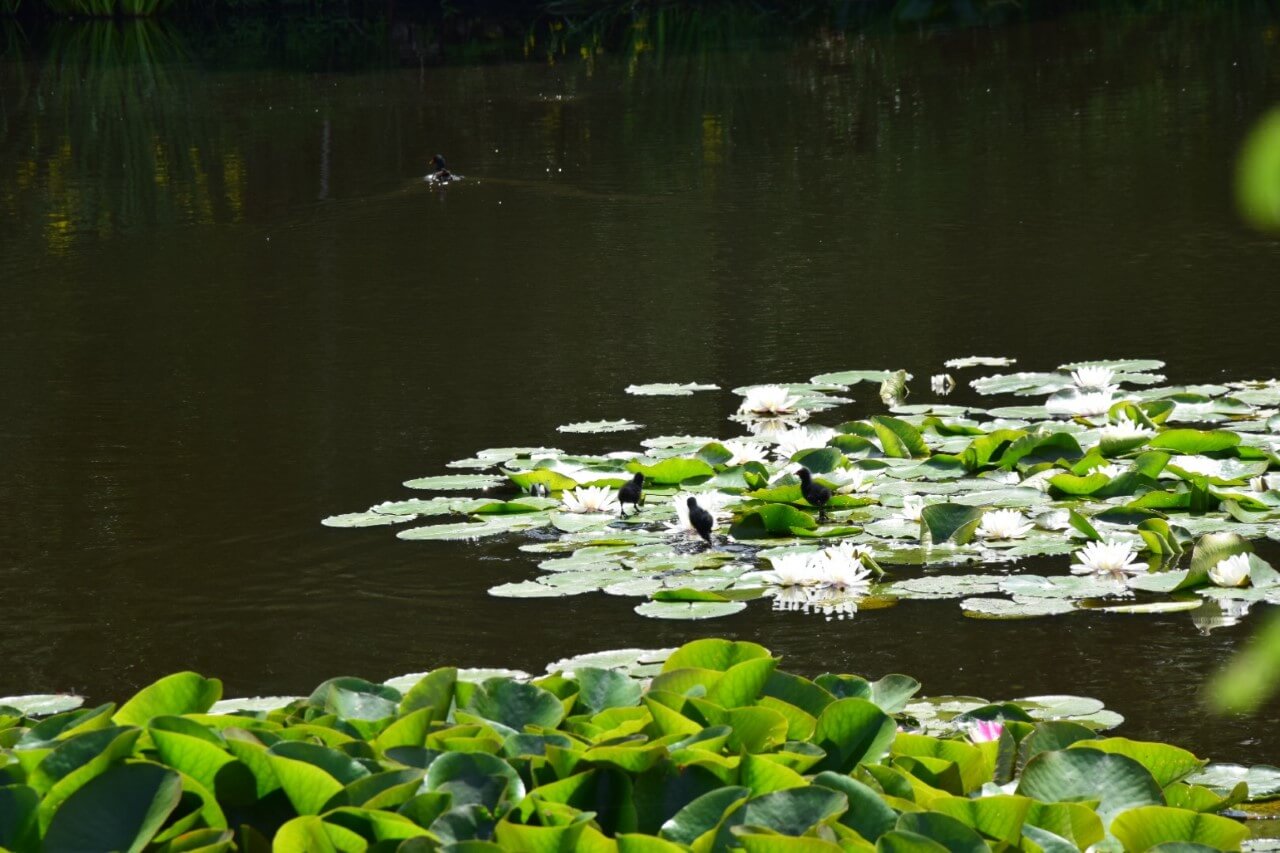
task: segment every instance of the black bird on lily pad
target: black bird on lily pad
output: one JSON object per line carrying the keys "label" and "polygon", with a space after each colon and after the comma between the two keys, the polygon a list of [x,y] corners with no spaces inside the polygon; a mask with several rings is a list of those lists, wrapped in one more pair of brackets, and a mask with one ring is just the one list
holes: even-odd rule
{"label": "black bird on lily pad", "polygon": [[698,534],[706,543],[711,544],[711,533],[714,526],[714,520],[712,514],[698,504],[695,497],[691,496],[687,499],[688,516],[690,524]]}
{"label": "black bird on lily pad", "polygon": [[643,504],[643,496],[644,474],[637,472],[630,481],[621,486],[618,492],[618,499],[622,517],[626,516],[625,508],[626,504],[632,504],[636,513]]}
{"label": "black bird on lily pad", "polygon": [[820,522],[826,520],[826,506],[833,494],[830,489],[814,481],[810,472],[806,467],[801,467],[798,472],[801,483],[801,494],[808,503],[818,509],[818,518]]}
{"label": "black bird on lily pad", "polygon": [[460,176],[454,175],[447,167],[444,157],[437,153],[432,159],[432,171],[427,174],[425,178],[428,183],[437,184],[446,184],[458,180]]}

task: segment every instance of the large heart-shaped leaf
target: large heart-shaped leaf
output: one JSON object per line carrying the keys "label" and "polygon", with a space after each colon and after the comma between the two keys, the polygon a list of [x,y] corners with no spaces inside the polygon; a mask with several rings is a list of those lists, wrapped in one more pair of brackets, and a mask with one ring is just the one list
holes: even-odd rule
{"label": "large heart-shaped leaf", "polygon": [[91,850],[109,850],[136,853],[144,849],[177,806],[182,794],[180,774],[149,761],[114,766],[85,784],[60,805],[49,825],[42,849],[48,853],[78,853]]}

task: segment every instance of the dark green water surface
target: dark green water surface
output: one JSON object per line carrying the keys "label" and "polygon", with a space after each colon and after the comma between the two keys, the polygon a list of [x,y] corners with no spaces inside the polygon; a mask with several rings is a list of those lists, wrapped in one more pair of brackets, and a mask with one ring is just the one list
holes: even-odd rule
{"label": "dark green water surface", "polygon": [[[487,587],[534,576],[536,561],[512,541],[478,544],[400,542],[391,529],[327,530],[319,519],[409,494],[399,483],[491,446],[549,444],[583,452],[633,447],[642,435],[558,437],[554,427],[570,421],[629,416],[648,425],[643,434],[736,434],[728,391],[685,398],[627,397],[628,383],[801,381],[826,370],[903,367],[924,378],[950,356],[1014,355],[1025,370],[1114,355],[1164,358],[1172,382],[1277,376],[1280,244],[1240,226],[1230,196],[1235,152],[1253,120],[1280,97],[1280,52],[1274,23],[1232,12],[1176,17],[1091,18],[931,35],[816,37],[658,55],[325,74],[211,67],[166,33],[78,37],[35,51],[10,29],[0,77],[0,694],[76,689],[102,700],[184,667],[225,678],[229,695],[303,692],[332,674],[383,678],[447,663],[528,667],[602,647],[670,645],[711,633],[762,641],[799,671],[910,672],[933,694],[1019,695],[1066,692],[1096,696],[1128,718],[1123,735],[1173,740],[1217,759],[1280,762],[1280,708],[1252,720],[1207,718],[1194,700],[1199,683],[1236,649],[1260,618],[1202,636],[1185,614],[1134,618],[1088,614],[1005,623],[964,619],[956,602],[908,602],[837,623],[753,604],[742,615],[707,623],[659,623],[633,614],[634,600],[597,594],[557,600],[493,599]],[[439,193],[419,181],[437,150],[468,180]],[[863,385],[829,423],[880,410],[872,388]],[[1026,562],[1030,570],[1065,571],[1057,558]]]}

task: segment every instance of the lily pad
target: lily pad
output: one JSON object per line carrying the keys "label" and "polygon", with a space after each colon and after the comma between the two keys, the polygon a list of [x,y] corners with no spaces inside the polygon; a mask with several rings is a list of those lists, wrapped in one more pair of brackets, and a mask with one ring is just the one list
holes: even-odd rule
{"label": "lily pad", "polygon": [[1011,599],[989,598],[967,598],[960,603],[965,615],[976,618],[999,619],[1019,619],[1068,613],[1075,609],[1075,605],[1069,601],[1053,598],[1029,597],[1015,597]]}
{"label": "lily pad", "polygon": [[644,425],[625,419],[618,420],[608,420],[577,422],[559,426],[557,430],[563,433],[608,433],[628,431],[639,429]]}
{"label": "lily pad", "polygon": [[435,540],[440,541],[463,541],[491,537],[519,530],[526,530],[546,525],[548,519],[543,515],[517,514],[519,515],[493,516],[482,522],[470,522],[422,526],[400,531],[396,538],[415,541]]}
{"label": "lily pad", "polygon": [[1117,614],[1156,614],[1188,611],[1197,609],[1200,605],[1199,600],[1186,600],[1182,601],[1162,601],[1117,605],[1110,605],[1090,607],[1090,609]]}
{"label": "lily pad", "polygon": [[655,383],[642,385],[630,385],[625,390],[627,394],[646,396],[690,396],[697,391],[708,391],[719,390],[719,386],[714,384],[687,383],[683,384],[671,383]]}
{"label": "lily pad", "polygon": [[906,598],[921,599],[946,599],[1000,592],[1001,576],[989,575],[935,575],[897,581],[881,588],[882,593]]}
{"label": "lily pad", "polygon": [[291,696],[266,696],[264,697],[251,697],[224,699],[215,702],[208,711],[209,714],[219,715],[243,712],[256,713],[267,712],[287,707],[295,702],[303,700],[307,697]]}
{"label": "lily pad", "polygon": [[1092,697],[1069,695],[1040,695],[1019,698],[1011,700],[1014,704],[1021,706],[1035,719],[1046,720],[1064,720],[1074,718],[1091,717],[1104,709],[1104,703]]}
{"label": "lily pad", "polygon": [[506,478],[487,475],[469,474],[458,475],[443,475],[423,477],[406,481],[402,484],[408,488],[424,490],[448,491],[459,490],[486,490],[502,485]]}
{"label": "lily pad", "polygon": [[[862,382],[880,383],[892,377],[896,371],[890,370],[849,370],[822,374],[812,377],[811,383],[817,385],[852,385]],[[913,378],[908,374],[907,379]]]}
{"label": "lily pad", "polygon": [[623,648],[582,654],[558,660],[547,665],[547,673],[561,672],[569,673],[579,668],[586,667],[605,669],[633,670],[645,666],[660,664],[668,658],[676,649],[672,648],[642,649],[638,648]]}
{"label": "lily pad", "polygon": [[987,356],[971,356],[951,359],[944,362],[945,367],[953,369],[961,369],[979,366],[1007,366],[1016,363],[1017,359],[1005,357]]}
{"label": "lily pad", "polygon": [[1268,800],[1280,795],[1280,768],[1263,764],[1250,766],[1228,763],[1213,763],[1187,778],[1188,783],[1207,787],[1223,795],[1228,794],[1239,782],[1244,782],[1248,785],[1249,801]]}
{"label": "lily pad", "polygon": [[321,522],[324,526],[340,528],[351,528],[394,525],[412,521],[415,516],[409,515],[390,515],[372,511],[367,512],[342,514],[326,517]]}
{"label": "lily pad", "polygon": [[414,516],[428,516],[445,515],[457,512],[465,513],[471,511],[471,504],[482,505],[490,501],[483,499],[470,499],[439,496],[427,499],[411,499],[400,501],[387,501],[371,507],[370,512],[387,515]]}
{"label": "lily pad", "polygon": [[635,607],[635,613],[652,618],[679,620],[702,620],[722,617],[740,612],[746,608],[747,604],[737,601],[712,602],[702,601],[650,601]]}
{"label": "lily pad", "polygon": [[81,707],[84,702],[84,698],[74,694],[33,694],[31,695],[0,697],[0,707],[12,708],[27,716],[43,716],[62,713]]}
{"label": "lily pad", "polygon": [[1031,598],[1080,599],[1127,595],[1127,590],[1123,580],[1097,575],[1074,575],[1045,577],[1033,574],[1018,574],[999,579],[999,590],[1014,597]]}

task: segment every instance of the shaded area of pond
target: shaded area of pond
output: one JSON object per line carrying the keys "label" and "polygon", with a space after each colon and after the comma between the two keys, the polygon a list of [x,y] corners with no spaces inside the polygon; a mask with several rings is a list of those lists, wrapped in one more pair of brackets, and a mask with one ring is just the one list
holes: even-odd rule
{"label": "shaded area of pond", "polygon": [[[336,74],[227,70],[197,64],[189,47],[161,30],[81,30],[40,59],[0,60],[0,277],[7,307],[1,330],[0,572],[6,592],[0,631],[0,694],[74,688],[103,699],[182,667],[225,678],[229,694],[300,692],[339,672],[379,678],[447,663],[532,667],[574,652],[629,645],[671,645],[708,633],[755,639],[784,654],[795,671],[910,672],[933,694],[1094,694],[1129,719],[1124,735],[1175,740],[1219,759],[1280,760],[1277,710],[1257,720],[1208,720],[1193,705],[1194,692],[1257,621],[1201,637],[1185,614],[1134,620],[1096,615],[1008,623],[965,620],[954,602],[910,602],[840,623],[771,610],[763,603],[719,622],[666,624],[633,615],[634,601],[599,595],[537,602],[490,599],[487,587],[532,576],[536,561],[509,542],[472,545],[398,542],[387,529],[328,531],[319,519],[407,493],[398,484],[487,446],[549,443],[587,451],[633,446],[637,437],[559,440],[554,427],[570,421],[631,416],[651,433],[733,434],[731,394],[634,399],[621,390],[631,382],[800,380],[830,369],[904,367],[922,378],[951,356],[1014,355],[1030,370],[1089,357],[1150,356],[1166,359],[1171,380],[1190,382],[1280,374],[1271,301],[1280,245],[1239,227],[1229,197],[1234,154],[1253,118],[1280,98],[1280,54],[1273,21],[1225,13],[1173,17],[1088,18],[922,37],[824,37],[669,55]],[[418,179],[437,150],[470,179],[445,193],[427,191]],[[833,423],[880,409],[865,385],[854,404],[818,420]],[[1028,569],[1065,571],[1060,561],[1028,561]]]}

